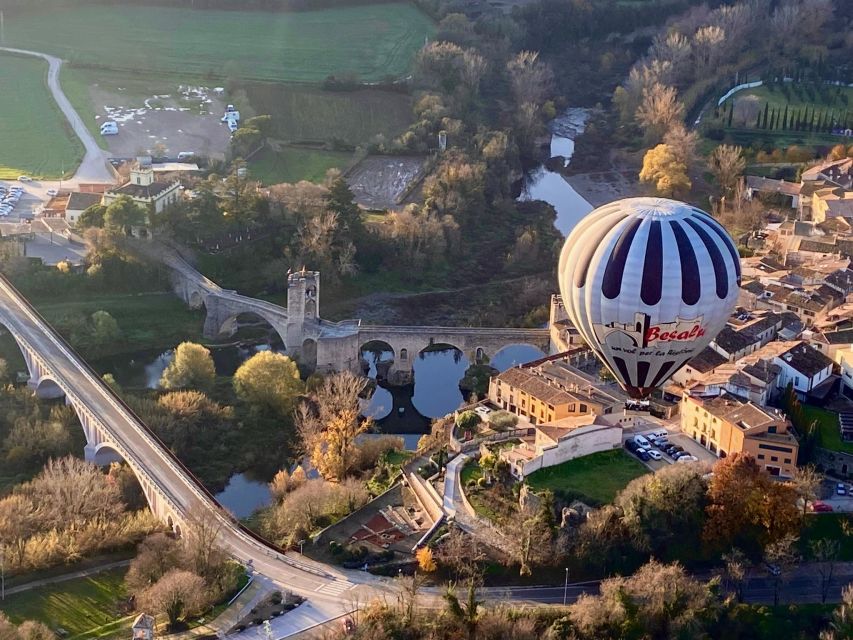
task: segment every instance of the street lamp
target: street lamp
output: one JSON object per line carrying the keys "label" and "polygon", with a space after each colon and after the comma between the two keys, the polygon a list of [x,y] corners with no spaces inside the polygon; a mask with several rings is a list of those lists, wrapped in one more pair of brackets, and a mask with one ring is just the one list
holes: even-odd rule
{"label": "street lamp", "polygon": [[567,590],[568,584],[569,570],[567,566],[565,569],[565,577],[564,590],[563,605],[566,606],[567,602]]}

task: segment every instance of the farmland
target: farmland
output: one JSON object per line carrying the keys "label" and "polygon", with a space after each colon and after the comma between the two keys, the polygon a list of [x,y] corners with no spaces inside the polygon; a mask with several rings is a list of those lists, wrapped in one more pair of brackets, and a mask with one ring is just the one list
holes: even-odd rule
{"label": "farmland", "polygon": [[6,46],[22,47],[56,55],[73,63],[138,73],[147,71],[217,78],[231,77],[278,82],[318,82],[330,75],[353,74],[365,82],[408,75],[414,55],[434,29],[432,20],[409,4],[383,4],[312,11],[282,13],[200,10],[153,7],[111,7],[108,12],[99,7],[26,12],[5,19]]}
{"label": "farmland", "polygon": [[0,112],[3,116],[0,120],[0,178],[9,179],[25,173],[34,177],[58,177],[62,171],[72,173],[83,155],[83,146],[71,131],[49,92],[45,83],[47,63],[41,60],[0,54]]}

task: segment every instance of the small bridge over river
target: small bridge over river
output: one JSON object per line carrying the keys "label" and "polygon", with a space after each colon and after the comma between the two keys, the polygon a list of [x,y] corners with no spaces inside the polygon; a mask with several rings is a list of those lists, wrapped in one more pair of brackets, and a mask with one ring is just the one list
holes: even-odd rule
{"label": "small bridge over river", "polygon": [[485,361],[506,346],[520,344],[533,345],[547,354],[551,350],[549,329],[443,327],[439,326],[398,326],[364,325],[360,320],[328,321],[320,318],[320,272],[305,270],[288,275],[287,307],[245,296],[223,288],[201,274],[188,262],[171,249],[160,246],[156,249],[158,258],[171,268],[173,287],[176,294],[192,308],[204,308],[206,312],[204,334],[211,338],[233,334],[239,326],[239,320],[249,314],[260,318],[271,326],[280,337],[288,353],[307,368],[321,372],[348,370],[361,372],[362,366],[361,350],[366,345],[378,343],[386,345],[393,353],[394,359],[386,375],[391,384],[405,384],[413,380],[413,361],[421,351],[437,345],[446,345],[457,348],[473,363]]}

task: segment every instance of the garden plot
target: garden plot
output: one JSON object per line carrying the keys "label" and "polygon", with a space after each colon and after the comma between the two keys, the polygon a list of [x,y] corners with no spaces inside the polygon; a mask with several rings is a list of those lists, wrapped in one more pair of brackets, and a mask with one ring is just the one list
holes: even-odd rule
{"label": "garden plot", "polygon": [[366,208],[374,210],[396,209],[408,193],[414,182],[420,178],[425,159],[420,156],[369,156],[357,164],[347,175],[347,181],[355,197],[356,202]]}
{"label": "garden plot", "polygon": [[135,95],[121,87],[110,89],[97,85],[90,87],[91,101],[95,106],[95,119],[98,124],[109,121],[117,122],[119,134],[105,137],[108,150],[113,157],[131,157],[136,155],[175,156],[181,152],[188,151],[212,158],[223,158],[230,139],[230,132],[220,119],[225,108],[222,89],[199,86],[177,85],[174,92],[143,96]]}

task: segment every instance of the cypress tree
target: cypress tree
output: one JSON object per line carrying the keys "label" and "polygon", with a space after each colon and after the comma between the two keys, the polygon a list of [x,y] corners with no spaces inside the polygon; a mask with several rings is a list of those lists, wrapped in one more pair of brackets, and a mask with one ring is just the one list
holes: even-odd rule
{"label": "cypress tree", "polygon": [[766,130],[768,127],[767,128],[768,122],[768,115],[769,103],[765,101],[765,105],[763,113],[763,124],[762,128]]}
{"label": "cypress tree", "polygon": [[782,116],[781,125],[781,129],[783,130],[787,130],[788,128],[788,106],[786,103],[785,108]]}
{"label": "cypress tree", "polygon": [[729,102],[729,107],[727,121],[727,127],[730,128],[732,127],[733,111],[733,101]]}
{"label": "cypress tree", "polygon": [[756,129],[761,129],[762,127],[762,113],[760,110],[757,115],[754,127]]}

